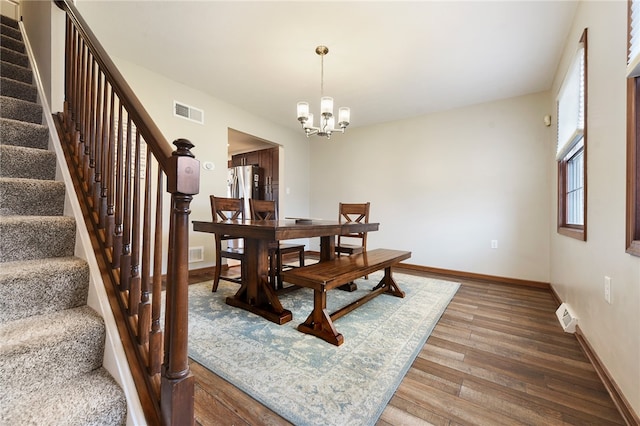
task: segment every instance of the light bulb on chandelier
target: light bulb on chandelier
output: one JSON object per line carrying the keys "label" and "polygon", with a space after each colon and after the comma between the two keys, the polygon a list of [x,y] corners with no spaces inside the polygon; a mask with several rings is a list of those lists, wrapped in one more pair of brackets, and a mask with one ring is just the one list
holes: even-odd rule
{"label": "light bulb on chandelier", "polygon": [[333,114],[333,98],[324,96],[324,67],[323,65],[324,57],[329,51],[326,46],[319,46],[314,50],[321,58],[321,95],[320,114],[318,126],[314,126],[314,116],[310,111],[308,102],[297,102],[297,118],[301,125],[307,137],[314,135],[322,136],[330,138],[332,133],[337,132],[344,133],[350,121],[350,108],[341,106],[338,110],[338,128],[335,127],[335,118]]}

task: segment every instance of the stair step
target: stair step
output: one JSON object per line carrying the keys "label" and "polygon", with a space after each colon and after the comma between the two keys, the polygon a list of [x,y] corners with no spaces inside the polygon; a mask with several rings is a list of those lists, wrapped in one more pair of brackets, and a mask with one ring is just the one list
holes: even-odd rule
{"label": "stair step", "polygon": [[0,406],[0,424],[12,425],[122,425],[126,424],[127,408],[125,393],[103,367],[76,377],[63,383],[48,385],[43,391],[23,396],[19,399]]}
{"label": "stair step", "polygon": [[40,391],[48,381],[51,384],[63,383],[72,377],[100,368],[102,363],[105,335],[104,321],[92,309],[86,306],[34,316],[0,324],[0,383],[4,383],[0,390],[0,400],[5,401],[30,393]]}
{"label": "stair step", "polygon": [[42,107],[35,103],[5,96],[0,96],[0,117],[39,124],[42,124],[43,118]]}
{"label": "stair step", "polygon": [[50,258],[55,257],[68,257],[74,254],[76,224],[74,218],[63,216],[0,216],[0,255],[0,262],[8,262]]}
{"label": "stair step", "polygon": [[30,179],[51,180],[55,179],[57,157],[54,152],[39,149],[8,145],[0,145],[0,177],[23,178]]}
{"label": "stair step", "polygon": [[26,83],[11,79],[4,77],[0,77],[0,95],[23,100],[30,102],[37,102],[37,90],[35,86],[29,83]]}
{"label": "stair step", "polygon": [[28,179],[18,178],[4,178],[0,177],[0,215],[9,216],[15,215],[34,216],[60,216],[63,214],[65,197],[65,189],[64,182],[60,181]]}
{"label": "stair step", "polygon": [[1,21],[0,26],[0,33],[7,36],[12,37],[13,39],[22,41],[22,35],[19,28],[16,22],[16,26],[10,25],[8,25]]}
{"label": "stair step", "polygon": [[24,54],[26,53],[25,45],[21,40],[2,33],[0,36],[0,44],[4,47],[11,50]]}
{"label": "stair step", "polygon": [[32,71],[28,68],[17,65],[9,62],[1,61],[0,64],[0,74],[4,77],[30,84],[34,83],[33,82],[33,75]]}
{"label": "stair step", "polygon": [[26,261],[5,262],[0,268],[0,323],[6,322],[41,314],[78,307],[86,304],[89,284],[89,270],[87,262],[77,257],[65,257],[61,258],[41,259]]}
{"label": "stair step", "polygon": [[19,22],[9,17],[4,15],[0,15],[0,23],[14,28],[17,29],[19,28],[18,23]]}
{"label": "stair step", "polygon": [[29,60],[27,55],[15,51],[1,46],[0,49],[0,56],[2,59],[2,61],[11,63],[27,68],[31,67],[30,66]]}
{"label": "stair step", "polygon": [[45,125],[4,118],[0,118],[0,142],[5,145],[19,146],[47,150],[49,142],[49,130]]}

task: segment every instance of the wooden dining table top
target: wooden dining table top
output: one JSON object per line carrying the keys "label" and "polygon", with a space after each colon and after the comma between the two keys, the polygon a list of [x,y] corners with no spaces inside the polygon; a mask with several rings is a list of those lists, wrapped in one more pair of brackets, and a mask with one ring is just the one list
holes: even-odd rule
{"label": "wooden dining table top", "polygon": [[253,239],[278,240],[329,236],[348,233],[366,232],[377,231],[380,223],[358,223],[354,222],[340,223],[338,221],[324,220],[297,221],[293,219],[285,219],[283,220],[232,220],[215,222],[193,221],[193,227],[194,231],[214,233],[223,233],[227,235]]}

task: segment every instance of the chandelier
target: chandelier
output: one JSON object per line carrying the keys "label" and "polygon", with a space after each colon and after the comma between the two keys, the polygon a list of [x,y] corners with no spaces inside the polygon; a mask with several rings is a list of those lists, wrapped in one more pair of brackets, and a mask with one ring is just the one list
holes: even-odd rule
{"label": "chandelier", "polygon": [[314,135],[323,136],[329,138],[333,132],[337,132],[344,133],[346,128],[349,124],[350,118],[350,108],[341,106],[338,110],[338,128],[335,127],[335,118],[333,114],[333,98],[324,96],[324,67],[323,65],[324,57],[329,51],[327,47],[321,45],[314,50],[321,58],[321,105],[318,127],[314,127],[314,116],[309,110],[309,102],[297,102],[297,118],[301,125],[307,137]]}

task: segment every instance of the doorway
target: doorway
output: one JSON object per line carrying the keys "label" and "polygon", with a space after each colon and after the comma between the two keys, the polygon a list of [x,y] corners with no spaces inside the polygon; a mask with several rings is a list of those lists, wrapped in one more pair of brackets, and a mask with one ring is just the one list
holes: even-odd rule
{"label": "doorway", "polygon": [[[242,166],[256,166],[258,183],[253,188],[251,196],[258,199],[272,200],[276,202],[276,208],[279,212],[280,164],[280,152],[281,146],[277,144],[243,132],[228,127],[228,167],[230,171],[229,176],[232,176],[232,168]],[[231,186],[231,177],[228,183]]]}

